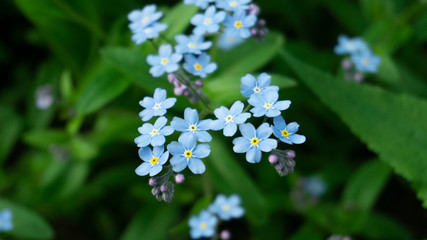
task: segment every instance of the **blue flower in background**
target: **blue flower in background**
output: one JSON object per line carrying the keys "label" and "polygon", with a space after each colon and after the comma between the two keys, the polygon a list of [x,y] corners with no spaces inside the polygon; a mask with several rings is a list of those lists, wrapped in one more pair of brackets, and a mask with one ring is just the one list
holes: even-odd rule
{"label": "blue flower in background", "polygon": [[251,35],[250,28],[256,24],[257,18],[255,15],[247,15],[245,11],[237,11],[239,12],[235,12],[233,16],[228,15],[225,19],[224,24],[227,28],[226,31],[236,32],[241,38],[249,38]]}
{"label": "blue flower in background", "polygon": [[167,147],[168,150],[173,156],[170,162],[175,172],[180,172],[188,166],[191,171],[195,174],[201,174],[205,172],[206,168],[204,164],[200,159],[209,156],[211,150],[209,144],[202,144],[196,145],[196,137],[193,135],[181,135],[178,140],[178,142],[175,141],[170,143]]}
{"label": "blue flower in background", "polygon": [[177,131],[183,132],[182,137],[187,138],[190,136],[194,135],[198,141],[203,142],[210,142],[212,139],[211,135],[206,131],[210,129],[211,119],[208,119],[199,121],[199,116],[197,110],[189,108],[186,108],[184,112],[184,119],[178,117],[174,117],[170,125]]}
{"label": "blue flower in background", "polygon": [[191,54],[186,54],[184,58],[185,58],[185,62],[183,66],[186,71],[194,75],[199,77],[204,78],[209,74],[214,72],[217,68],[217,64],[215,63],[210,63],[210,57],[207,53],[203,53],[197,57]]}
{"label": "blue flower in background", "polygon": [[241,38],[237,32],[232,30],[231,31],[226,29],[220,36],[219,40],[218,41],[218,47],[221,49],[227,50],[231,49],[236,46],[242,43],[244,40],[245,39]]}
{"label": "blue flower in background", "polygon": [[262,94],[264,95],[254,94],[249,98],[248,103],[255,107],[251,110],[251,111],[255,117],[267,116],[268,117],[275,117],[280,115],[282,111],[288,109],[291,103],[291,101],[287,100],[281,101],[277,101],[279,96],[277,91],[273,91]]}
{"label": "blue flower in background", "polygon": [[145,6],[142,10],[134,10],[128,14],[128,19],[132,22],[129,24],[129,28],[133,31],[137,31],[143,29],[153,23],[157,21],[162,17],[163,13],[159,12],[156,12],[156,5],[152,4],[153,5],[149,5]]}
{"label": "blue flower in background", "polygon": [[270,86],[271,80],[271,76],[265,73],[263,73],[259,75],[257,79],[255,79],[255,77],[250,74],[248,74],[241,79],[241,94],[245,97],[249,98],[250,97],[254,94],[262,94],[265,92],[276,91],[277,93],[280,89],[276,86]]}
{"label": "blue flower in background", "polygon": [[233,148],[234,152],[239,153],[246,153],[246,160],[251,163],[256,163],[260,162],[261,158],[261,152],[269,152],[277,147],[277,141],[273,139],[267,138],[272,134],[273,130],[268,123],[263,123],[257,130],[251,123],[247,123],[239,126],[242,137],[235,138],[233,141],[234,146]]}
{"label": "blue flower in background", "polygon": [[208,41],[209,42],[204,42],[204,40],[203,36],[199,35],[193,35],[189,36],[183,35],[178,35],[174,37],[176,38],[175,39],[178,44],[175,48],[176,52],[182,54],[186,53],[199,54],[208,49],[212,46],[212,42]]}
{"label": "blue flower in background", "polygon": [[214,6],[210,6],[205,12],[204,14],[196,14],[193,18],[192,16],[191,22],[195,27],[196,28],[192,31],[196,35],[202,35],[206,33],[214,33],[218,32],[220,28],[219,24],[225,19],[226,14],[224,11],[220,11],[216,12],[216,8]]}
{"label": "blue flower in background", "polygon": [[5,209],[0,212],[0,232],[6,232],[12,230],[14,226],[13,225],[12,219],[13,215],[12,213],[9,209]]}
{"label": "blue flower in background", "polygon": [[162,170],[163,166],[167,161],[169,156],[169,155],[168,151],[164,152],[164,147],[163,145],[161,146],[157,146],[153,148],[153,152],[149,147],[144,147],[139,150],[139,154],[140,158],[144,161],[141,165],[137,167],[135,171],[137,175],[142,176],[146,176],[144,175],[150,174],[150,176],[154,176],[158,174]]}
{"label": "blue flower in background", "polygon": [[334,52],[338,55],[344,55],[349,54],[351,55],[357,53],[368,51],[370,51],[365,41],[364,41],[360,38],[350,38],[344,35],[340,35],[338,38],[338,45],[334,47]]}
{"label": "blue flower in background", "polygon": [[250,0],[216,0],[216,6],[219,8],[221,8],[227,11],[231,11],[235,12],[238,11],[245,10],[249,9],[249,3],[252,1]]}
{"label": "blue flower in background", "polygon": [[209,211],[218,215],[220,219],[226,221],[230,220],[234,218],[241,218],[244,214],[245,213],[244,209],[240,206],[241,200],[239,196],[235,194],[230,196],[228,199],[224,194],[219,194],[216,198],[214,202],[209,207]]}
{"label": "blue flower in background", "polygon": [[180,62],[182,58],[182,55],[178,53],[173,53],[171,45],[161,45],[159,49],[159,54],[158,56],[154,55],[150,55],[147,57],[147,61],[152,67],[150,68],[150,72],[154,77],[158,77],[162,75],[166,72],[168,73],[172,73],[178,70],[179,68],[178,62]]}
{"label": "blue flower in background", "polygon": [[312,177],[306,178],[303,179],[303,188],[306,193],[311,196],[315,197],[319,197],[323,195],[326,191],[327,190],[327,186],[325,182],[320,178],[316,176]]}
{"label": "blue flower in background", "polygon": [[367,51],[357,54],[353,54],[351,58],[356,68],[359,72],[363,72],[376,73],[378,70],[381,60],[379,57],[368,51]]}
{"label": "blue flower in background", "polygon": [[139,113],[140,118],[141,116],[142,121],[146,121],[150,120],[153,116],[163,116],[167,111],[167,109],[171,108],[176,102],[176,98],[170,98],[166,99],[166,90],[159,88],[155,89],[155,90],[153,98],[149,97],[144,97],[144,98],[140,103],[141,106],[145,108],[144,110]]}
{"label": "blue flower in background", "polygon": [[138,147],[144,147],[149,145],[150,144],[153,146],[163,146],[166,140],[165,137],[171,135],[174,131],[174,129],[170,126],[165,126],[168,120],[164,117],[159,117],[156,121],[154,125],[153,125],[149,123],[145,123],[142,127],[138,128],[138,130],[142,135],[138,137],[134,140]]}
{"label": "blue flower in background", "polygon": [[248,119],[251,117],[251,113],[242,113],[244,105],[241,101],[236,101],[229,110],[223,106],[219,108],[215,109],[214,113],[218,120],[211,121],[211,129],[217,131],[223,129],[224,136],[231,137],[236,133],[237,129],[237,125],[243,124]]}
{"label": "blue flower in background", "polygon": [[273,130],[274,135],[283,142],[290,144],[301,144],[305,142],[306,141],[306,137],[302,135],[296,134],[296,131],[297,133],[299,127],[298,123],[294,122],[287,124],[286,123],[282,116],[278,116],[273,119],[274,123]]}
{"label": "blue flower in background", "polygon": [[137,44],[141,44],[150,39],[154,39],[158,37],[159,37],[159,33],[167,29],[168,25],[167,24],[159,23],[152,23],[154,24],[138,29],[132,30],[133,33],[132,37],[132,41],[136,43]]}
{"label": "blue flower in background", "polygon": [[184,4],[189,5],[195,5],[202,9],[204,9],[208,7],[209,5],[209,3],[216,1],[214,0],[184,0]]}
{"label": "blue flower in background", "polygon": [[190,218],[188,223],[191,229],[190,230],[190,234],[192,239],[207,238],[213,237],[213,236],[215,232],[215,228],[218,221],[218,219],[207,211],[203,211],[197,216],[193,216]]}

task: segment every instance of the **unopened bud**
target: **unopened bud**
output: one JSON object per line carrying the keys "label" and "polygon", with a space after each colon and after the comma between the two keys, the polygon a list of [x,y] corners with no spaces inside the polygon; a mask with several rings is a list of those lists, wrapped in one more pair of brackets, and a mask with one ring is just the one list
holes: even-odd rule
{"label": "unopened bud", "polygon": [[347,58],[345,59],[341,62],[341,67],[345,70],[350,70],[352,67],[352,63],[350,59]]}
{"label": "unopened bud", "polygon": [[185,180],[185,176],[182,174],[177,174],[175,177],[175,179],[176,183],[180,184],[184,182]]}
{"label": "unopened bud", "polygon": [[158,185],[157,179],[155,178],[150,178],[149,181],[149,185],[154,187]]}
{"label": "unopened bud", "polygon": [[271,164],[275,164],[278,162],[278,158],[277,155],[271,154],[268,158],[268,159],[270,163]]}
{"label": "unopened bud", "polygon": [[221,240],[229,240],[231,237],[231,233],[227,230],[223,230],[222,232],[221,230],[220,236]]}
{"label": "unopened bud", "polygon": [[160,186],[160,191],[164,193],[165,192],[168,190],[168,185],[166,184],[164,184]]}
{"label": "unopened bud", "polygon": [[203,81],[201,80],[197,80],[196,82],[195,80],[195,85],[198,87],[202,87],[203,85]]}
{"label": "unopened bud", "polygon": [[296,157],[296,155],[294,151],[291,150],[287,152],[287,156],[291,159],[292,159]]}
{"label": "unopened bud", "polygon": [[354,74],[354,81],[357,82],[361,82],[365,79],[364,78],[363,74],[359,73],[355,73],[357,74]]}
{"label": "unopened bud", "polygon": [[158,187],[154,187],[151,192],[152,192],[153,195],[157,196],[160,192],[160,188]]}
{"label": "unopened bud", "polygon": [[169,74],[168,74],[167,78],[169,82],[169,83],[174,84],[175,80],[176,82],[176,78],[175,74],[171,73]]}

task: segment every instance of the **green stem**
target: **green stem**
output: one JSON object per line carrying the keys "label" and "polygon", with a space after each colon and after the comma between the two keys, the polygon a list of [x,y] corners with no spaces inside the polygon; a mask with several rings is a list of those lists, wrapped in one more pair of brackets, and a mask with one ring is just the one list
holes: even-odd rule
{"label": "green stem", "polygon": [[190,90],[205,106],[211,113],[213,110],[208,100],[197,92],[198,91],[194,88],[192,83],[182,71],[181,68],[176,74],[180,77],[176,78],[183,84],[187,86]]}

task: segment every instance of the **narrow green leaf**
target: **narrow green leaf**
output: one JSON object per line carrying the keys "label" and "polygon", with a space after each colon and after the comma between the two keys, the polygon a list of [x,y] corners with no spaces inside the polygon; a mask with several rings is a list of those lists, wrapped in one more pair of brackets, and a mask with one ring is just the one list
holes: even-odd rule
{"label": "narrow green leaf", "polygon": [[41,240],[52,239],[54,234],[53,230],[49,224],[37,214],[26,208],[10,201],[0,198],[0,210],[6,209],[6,208],[11,210],[13,215],[12,220],[14,228],[9,232],[7,234],[15,237],[21,239],[28,239]]}
{"label": "narrow green leaf", "polygon": [[174,36],[181,33],[185,32],[185,29],[190,25],[190,21],[193,16],[199,11],[199,8],[193,5],[186,5],[183,3],[179,3],[169,11],[165,14],[165,18],[161,21],[168,24],[168,28],[165,33],[165,38],[169,40],[173,40]]}
{"label": "narrow green leaf", "polygon": [[66,132],[62,130],[50,129],[48,130],[34,130],[29,132],[25,134],[23,138],[24,142],[31,146],[43,148],[47,148],[51,146],[52,144],[56,144],[59,145],[67,143],[70,139],[70,137],[67,132]]}
{"label": "narrow green leaf", "polygon": [[374,86],[343,81],[305,64],[283,51],[281,54],[285,60],[307,86],[320,98],[323,103],[334,111],[348,125],[355,135],[367,144],[369,148],[379,154],[380,159],[393,167],[396,172],[411,181],[418,190],[418,197],[424,201],[424,207],[427,207],[427,176],[424,172],[427,168],[427,135],[423,133],[427,132],[427,101],[412,96],[401,94],[399,95]]}

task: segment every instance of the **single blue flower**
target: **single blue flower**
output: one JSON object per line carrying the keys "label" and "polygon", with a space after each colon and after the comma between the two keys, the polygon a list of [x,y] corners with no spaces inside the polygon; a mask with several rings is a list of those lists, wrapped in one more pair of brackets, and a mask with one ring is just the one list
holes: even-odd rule
{"label": "single blue flower", "polygon": [[184,56],[185,60],[185,62],[183,66],[186,71],[194,75],[199,77],[204,78],[209,74],[213,73],[217,68],[217,64],[215,63],[210,63],[210,57],[207,53],[203,53],[197,57],[196,56],[191,54],[187,54]]}
{"label": "single blue flower", "polygon": [[357,70],[358,71],[364,73],[362,72],[376,73],[378,70],[381,60],[379,57],[368,51],[364,51],[366,52],[351,55],[352,61],[354,63]]}
{"label": "single blue flower", "polygon": [[209,144],[202,144],[196,145],[196,137],[193,135],[181,135],[178,140],[178,142],[174,141],[170,143],[167,147],[168,150],[173,156],[170,162],[175,172],[180,172],[188,166],[191,171],[195,174],[201,174],[205,172],[206,168],[204,164],[200,159],[209,156],[211,150]]}
{"label": "single blue flower", "polygon": [[209,3],[216,1],[214,0],[184,0],[184,4],[189,5],[195,5],[202,9],[206,9],[209,5]]}
{"label": "single blue flower", "polygon": [[358,37],[354,38],[350,38],[344,35],[340,35],[338,38],[338,45],[334,47],[334,52],[338,55],[344,55],[348,54],[352,55],[353,54],[368,51],[370,51],[369,48],[364,40]]}
{"label": "single blue flower", "polygon": [[196,15],[192,17],[191,22],[195,27],[196,28],[192,31],[196,35],[202,35],[206,33],[214,33],[218,32],[220,28],[219,24],[223,21],[224,21],[226,14],[224,11],[220,11],[216,12],[216,8],[214,6],[210,6],[205,12],[204,14],[196,14]]}
{"label": "single blue flower", "polygon": [[233,11],[233,12],[245,10],[249,9],[249,2],[250,4],[251,0],[216,0],[216,6],[219,8],[221,8],[227,11]]}
{"label": "single blue flower", "polygon": [[244,42],[244,39],[240,37],[238,33],[235,31],[231,30],[231,31],[226,29],[220,36],[220,37],[217,44],[220,49],[227,50],[231,49],[236,46]]}
{"label": "single blue flower", "polygon": [[297,133],[299,127],[298,123],[294,122],[287,124],[282,116],[278,116],[273,119],[274,124],[273,129],[273,131],[274,135],[283,142],[291,145],[294,144],[301,144],[305,142],[306,141],[306,137],[302,135],[296,134],[296,131]]}
{"label": "single blue flower", "polygon": [[224,25],[227,27],[226,31],[230,31],[235,32],[242,38],[249,38],[251,35],[250,28],[256,24],[257,18],[255,15],[247,15],[245,11],[238,11],[233,14],[233,16],[227,15],[224,21]]}
{"label": "single blue flower", "polygon": [[271,76],[265,73],[263,73],[259,75],[257,79],[253,76],[251,74],[247,74],[247,75],[241,78],[241,94],[245,97],[249,98],[250,97],[254,94],[262,94],[265,92],[276,91],[277,93],[280,89],[276,86],[270,86],[271,80]]}
{"label": "single blue flower", "polygon": [[280,115],[282,111],[288,109],[291,103],[289,100],[277,101],[279,96],[277,91],[270,91],[262,95],[256,94],[254,94],[249,98],[248,103],[255,107],[250,111],[252,112],[254,117],[260,117],[266,115],[264,116],[271,117],[275,117]]}
{"label": "single blue flower", "polygon": [[166,100],[166,90],[159,88],[155,89],[155,90],[153,98],[149,97],[145,97],[141,102],[140,100],[140,105],[145,108],[144,110],[139,113],[140,118],[141,116],[142,121],[146,121],[150,120],[153,116],[163,116],[167,111],[167,109],[171,108],[176,102],[176,98],[167,98]]}
{"label": "single blue flower", "polygon": [[163,145],[161,146],[157,146],[153,148],[153,152],[150,148],[151,147],[146,147],[140,148],[139,153],[140,158],[144,161],[141,165],[137,167],[135,171],[137,175],[142,176],[146,176],[144,175],[150,174],[150,176],[154,176],[158,174],[162,170],[163,166],[167,161],[169,157],[169,153],[168,151],[164,152],[164,147]]}
{"label": "single blue flower", "polygon": [[143,124],[143,126],[138,128],[138,130],[142,135],[138,137],[134,140],[138,147],[145,147],[149,145],[150,144],[153,146],[160,146],[164,145],[166,140],[165,137],[171,135],[174,131],[174,129],[170,126],[165,126],[168,120],[164,117],[159,117],[156,121],[154,125],[147,123]]}
{"label": "single blue flower", "polygon": [[215,228],[218,221],[218,219],[210,213],[207,211],[201,211],[201,213],[197,216],[193,216],[190,218],[188,223],[191,229],[190,230],[190,234],[192,239],[207,238],[212,238],[215,233]]}
{"label": "single blue flower", "polygon": [[11,211],[9,209],[5,209],[2,211],[0,211],[0,232],[6,232],[12,230],[14,226],[12,220],[13,215]]}
{"label": "single blue flower", "polygon": [[256,163],[260,162],[261,158],[261,152],[269,152],[277,147],[277,140],[272,139],[268,137],[272,134],[273,130],[268,123],[263,123],[256,131],[254,126],[250,123],[246,123],[239,126],[242,137],[235,138],[233,141],[234,146],[233,148],[234,152],[239,153],[246,153],[246,160],[251,163]]}
{"label": "single blue flower", "polygon": [[237,125],[245,123],[247,119],[251,117],[251,113],[242,113],[244,105],[241,101],[236,101],[229,110],[226,107],[222,106],[219,108],[215,109],[214,113],[218,120],[211,121],[211,129],[217,131],[223,129],[223,134],[228,137],[232,136],[236,133],[237,129]]}
{"label": "single blue flower", "polygon": [[216,198],[214,202],[209,207],[209,211],[217,215],[218,215],[221,220],[228,221],[234,218],[236,218],[234,219],[240,218],[244,215],[245,211],[240,205],[241,201],[240,197],[236,194],[232,195],[228,198],[224,195],[223,194],[219,194]]}
{"label": "single blue flower", "polygon": [[210,130],[211,119],[208,119],[199,121],[199,116],[197,110],[189,108],[186,108],[184,112],[184,119],[175,116],[171,122],[171,125],[176,131],[183,132],[182,137],[187,138],[193,134],[199,142],[210,142],[212,139],[211,135],[206,131]]}
{"label": "single blue flower", "polygon": [[164,72],[171,73],[175,72],[179,69],[179,65],[178,64],[181,60],[182,59],[182,55],[178,53],[173,53],[172,48],[172,46],[168,44],[169,45],[161,45],[159,49],[159,54],[158,56],[154,55],[150,55],[147,57],[147,61],[152,67],[150,68],[150,72],[154,77],[158,77],[164,74]]}
{"label": "single blue flower", "polygon": [[208,49],[212,46],[212,42],[209,41],[205,42],[203,36],[199,35],[193,35],[189,36],[183,35],[178,35],[174,37],[176,38],[175,39],[178,44],[175,48],[176,52],[182,54],[188,53],[195,54],[201,54],[203,50],[204,51]]}
{"label": "single blue flower", "polygon": [[323,195],[326,191],[327,190],[327,186],[325,182],[320,178],[316,176],[312,176],[314,177],[304,178],[303,181],[303,188],[306,193],[311,196],[315,197],[319,197]]}
{"label": "single blue flower", "polygon": [[138,29],[133,30],[132,41],[136,43],[137,44],[141,44],[150,39],[154,39],[158,37],[159,37],[159,33],[167,29],[168,25],[167,24],[159,23],[156,22],[148,26]]}
{"label": "single blue flower", "polygon": [[156,12],[156,5],[152,4],[153,5],[149,5],[145,6],[142,10],[134,10],[128,14],[128,19],[132,22],[129,24],[129,28],[133,31],[137,31],[143,29],[148,26],[157,21],[162,17],[163,13],[161,12]]}

